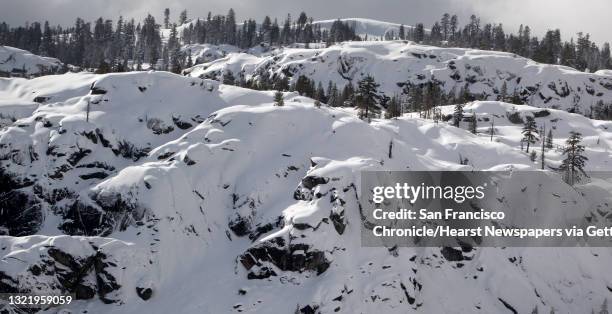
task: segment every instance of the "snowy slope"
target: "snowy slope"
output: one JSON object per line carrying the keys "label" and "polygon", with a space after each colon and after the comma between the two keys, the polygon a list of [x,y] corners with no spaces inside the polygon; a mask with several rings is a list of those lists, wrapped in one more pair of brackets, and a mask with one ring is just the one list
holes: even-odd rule
{"label": "snowy slope", "polygon": [[[354,29],[355,33],[362,38],[377,39],[384,38],[386,34],[390,34],[392,33],[396,36],[398,36],[401,24],[393,23],[371,19],[363,18],[344,18],[339,20],[345,23],[347,23]],[[334,22],[338,20],[331,19],[333,20],[326,20],[314,21],[313,24],[320,25],[322,30],[329,30]],[[406,31],[412,28],[412,26],[404,25]]]}
{"label": "snowy slope", "polygon": [[63,65],[58,59],[47,57],[43,57],[33,54],[28,51],[8,46],[0,46],[0,77],[14,76],[23,77],[30,77],[58,73],[61,69]]}
{"label": "snowy slope", "polygon": [[195,66],[185,72],[192,76],[218,79],[224,68],[230,69],[237,78],[241,70],[246,79],[258,80],[264,77],[288,76],[291,82],[295,82],[300,75],[304,75],[326,86],[329,81],[336,83],[340,89],[349,82],[353,84],[368,74],[373,75],[380,86],[378,91],[390,97],[394,95],[409,92],[410,87],[432,81],[438,83],[447,94],[453,91],[458,94],[465,85],[472,94],[483,95],[489,100],[497,100],[505,81],[509,96],[515,92],[528,104],[539,107],[556,108],[584,113],[590,112],[590,108],[600,100],[609,103],[612,98],[612,77],[608,72],[602,71],[592,74],[580,72],[568,67],[542,64],[508,53],[457,48],[443,48],[419,45],[410,42],[398,41],[358,42],[343,43],[326,48],[316,49],[281,49],[269,55],[256,58],[245,55],[230,55],[226,58]]}
{"label": "snowy slope", "polygon": [[235,46],[229,45],[223,45],[201,44],[190,44],[181,46],[181,51],[184,53],[191,53],[191,57],[194,64],[210,62],[224,57],[229,53],[233,53],[240,52],[240,49]]}
{"label": "snowy slope", "polygon": [[[360,121],[352,108],[314,108],[313,100],[286,92],[284,108],[272,105],[273,91],[255,91],[162,72],[137,72],[105,75],[79,74],[1,81],[0,89],[10,101],[0,104],[0,113],[9,116],[20,103],[29,108],[0,131],[0,231],[8,236],[0,237],[0,287],[7,291],[70,290],[82,299],[69,307],[94,313],[329,313],[413,312],[444,313],[470,312],[505,313],[509,306],[518,312],[544,311],[585,312],[599,308],[612,289],[612,275],[607,269],[612,260],[612,251],[602,248],[493,249],[483,247],[462,252],[448,248],[362,248],[360,244],[360,170],[404,170],[533,170],[539,167],[519,148],[520,127],[507,119],[507,113],[517,112],[521,117],[536,116],[537,123],[555,127],[555,144],[562,144],[571,129],[584,133],[590,170],[611,170],[612,122],[597,121],[562,111],[494,102],[475,102],[464,107],[466,116],[476,112],[482,133],[494,117],[497,130],[493,143],[486,134],[473,135],[464,129],[407,115],[395,120],[373,120],[371,124]],[[535,202],[545,195],[564,195],[553,204],[587,200],[553,175],[543,191],[530,186],[524,197]],[[554,166],[562,157],[553,149],[547,153],[548,162]],[[31,103],[33,96],[52,95],[48,101]],[[603,206],[600,215],[607,215],[611,208]],[[467,166],[458,162],[469,158]]]}
{"label": "snowy slope", "polygon": [[[384,38],[385,35],[392,33],[397,37],[399,33],[399,29],[401,24],[365,18],[342,18],[340,21],[347,23],[355,29],[355,34],[362,38],[377,39]],[[195,25],[198,20],[202,23],[206,22],[206,19],[200,18],[189,20],[184,24],[176,27],[179,34],[181,34],[183,30],[188,29],[191,25]],[[313,21],[313,25],[319,25],[322,30],[329,30],[333,23],[338,19],[331,19],[329,20],[321,20]],[[170,33],[170,29],[162,29],[162,35],[167,39]],[[414,27],[405,24],[404,26],[406,31]],[[237,23],[238,28],[242,26],[242,23]]]}

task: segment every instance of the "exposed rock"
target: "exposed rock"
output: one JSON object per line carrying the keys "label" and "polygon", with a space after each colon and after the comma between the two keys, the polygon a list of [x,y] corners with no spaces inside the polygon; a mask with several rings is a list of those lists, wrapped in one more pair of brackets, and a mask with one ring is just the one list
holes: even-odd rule
{"label": "exposed rock", "polygon": [[256,245],[250,248],[239,257],[241,263],[247,270],[251,270],[255,266],[261,267],[266,262],[270,263],[283,271],[293,271],[297,272],[314,271],[319,275],[326,271],[329,267],[331,262],[325,258],[325,253],[317,250],[306,244],[287,244],[285,240],[281,238],[276,238]]}
{"label": "exposed rock", "polygon": [[150,288],[148,288],[136,287],[136,291],[138,296],[145,301],[150,299],[153,293],[153,290]]}
{"label": "exposed rock", "polygon": [[464,260],[464,257],[461,250],[458,250],[451,247],[445,247],[443,248],[442,248],[441,252],[444,258],[449,261],[460,261]]}

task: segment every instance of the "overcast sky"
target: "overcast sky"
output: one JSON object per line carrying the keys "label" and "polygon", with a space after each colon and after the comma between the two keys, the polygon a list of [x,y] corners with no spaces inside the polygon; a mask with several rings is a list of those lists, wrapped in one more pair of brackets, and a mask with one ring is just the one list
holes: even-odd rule
{"label": "overcast sky", "polygon": [[503,23],[507,31],[516,32],[520,24],[528,24],[538,36],[551,28],[560,28],[565,39],[572,37],[579,31],[591,34],[593,39],[598,42],[612,42],[612,0],[607,0],[0,0],[0,21],[5,21],[12,25],[22,24],[28,21],[48,20],[53,24],[71,25],[77,15],[89,20],[102,16],[115,20],[118,15],[140,19],[149,12],[159,18],[164,8],[170,7],[173,20],[177,17],[180,10],[187,8],[189,17],[205,16],[209,10],[215,13],[226,13],[229,8],[234,8],[239,19],[252,17],[260,21],[265,14],[282,19],[288,12],[295,16],[302,10],[315,19],[328,19],[342,17],[362,17],[383,20],[411,25],[423,21],[428,27],[445,12],[458,14],[462,25],[473,12],[481,17],[482,21]]}

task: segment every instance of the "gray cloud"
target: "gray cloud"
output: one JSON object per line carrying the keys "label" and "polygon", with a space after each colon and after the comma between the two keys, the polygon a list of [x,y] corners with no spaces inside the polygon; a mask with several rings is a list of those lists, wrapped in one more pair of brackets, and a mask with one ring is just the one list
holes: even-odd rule
{"label": "gray cloud", "polygon": [[22,24],[27,21],[49,20],[53,24],[70,25],[78,15],[90,21],[100,16],[114,18],[119,15],[140,19],[150,12],[158,18],[165,7],[170,7],[174,19],[183,8],[187,8],[190,17],[205,16],[209,10],[215,13],[224,13],[230,8],[234,8],[240,20],[251,17],[261,20],[265,14],[282,19],[288,12],[295,16],[302,10],[317,19],[327,19],[341,17],[362,17],[385,20],[398,23],[413,24],[420,22],[430,24],[445,12],[458,14],[462,22],[466,21],[470,14],[474,13],[482,17],[483,21],[501,23],[514,32],[520,24],[529,24],[537,35],[551,28],[561,28],[564,38],[575,37],[576,32],[581,31],[591,34],[593,39],[599,42],[612,41],[609,31],[612,27],[612,21],[608,16],[612,9],[612,0],[591,0],[587,1],[571,0],[385,0],[312,0],[308,1],[284,0],[180,0],[176,1],[154,0],[0,0],[0,19],[12,25]]}

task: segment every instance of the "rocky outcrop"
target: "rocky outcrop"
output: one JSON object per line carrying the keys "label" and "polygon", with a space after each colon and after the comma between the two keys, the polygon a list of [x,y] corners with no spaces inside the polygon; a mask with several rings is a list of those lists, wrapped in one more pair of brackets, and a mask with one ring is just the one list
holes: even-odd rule
{"label": "rocky outcrop", "polygon": [[239,261],[248,272],[247,279],[262,279],[277,275],[274,270],[298,272],[312,271],[319,275],[326,271],[329,267],[331,262],[325,257],[325,253],[317,250],[309,245],[298,243],[294,244],[288,243],[283,238],[277,237],[265,242],[260,243],[250,248],[239,257]]}

